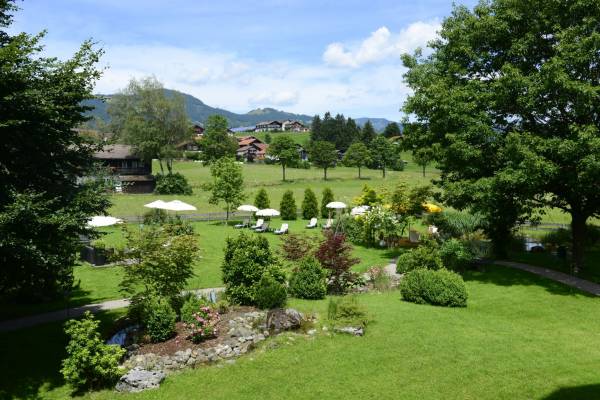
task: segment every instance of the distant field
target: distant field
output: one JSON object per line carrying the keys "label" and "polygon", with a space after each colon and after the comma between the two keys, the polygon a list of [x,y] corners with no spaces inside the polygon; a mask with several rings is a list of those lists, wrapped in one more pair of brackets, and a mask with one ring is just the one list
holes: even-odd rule
{"label": "distant field", "polygon": [[[299,144],[304,145],[309,141],[310,136],[310,132],[268,132],[273,140],[276,136],[287,135],[293,138],[295,142]],[[234,134],[238,137],[249,136],[253,136],[264,142],[265,142],[265,137],[267,132],[243,132]]]}

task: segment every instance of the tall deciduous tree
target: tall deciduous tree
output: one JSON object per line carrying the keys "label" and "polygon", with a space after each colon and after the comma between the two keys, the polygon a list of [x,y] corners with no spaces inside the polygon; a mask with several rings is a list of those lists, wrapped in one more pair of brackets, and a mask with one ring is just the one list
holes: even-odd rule
{"label": "tall deciduous tree", "polygon": [[140,80],[132,79],[126,87],[109,101],[108,112],[111,118],[110,127],[120,140],[133,146],[136,152],[147,161],[157,158],[162,172],[164,172],[163,161],[165,162],[169,174],[172,174],[172,163],[177,154],[175,146],[192,138],[192,129],[186,113],[183,96],[174,93],[168,97],[162,84],[154,77],[147,77]]}
{"label": "tall deciduous tree", "polygon": [[425,178],[426,166],[434,160],[434,150],[430,147],[426,147],[418,149],[413,151],[413,161],[418,165],[422,167],[422,174]]}
{"label": "tall deciduous tree", "polygon": [[393,143],[392,143],[382,135],[378,135],[375,139],[372,140],[369,147],[371,152],[371,159],[375,167],[381,170],[383,178],[385,178],[387,169],[397,164],[399,156],[398,150]]}
{"label": "tall deciduous tree", "polygon": [[228,221],[230,212],[235,208],[238,207],[245,198],[243,174],[241,166],[234,161],[236,160],[229,158],[222,158],[211,164],[211,174],[213,177],[213,182],[205,187],[212,192],[208,202],[211,204],[217,204],[221,202],[225,202],[226,221]]}
{"label": "tall deciduous tree", "polygon": [[207,118],[205,125],[205,130],[202,138],[199,143],[200,148],[202,152],[202,160],[208,163],[212,163],[222,158],[231,157],[235,157],[238,146],[237,140],[228,134],[228,123],[226,119],[219,115],[212,115]]}
{"label": "tall deciduous tree", "polygon": [[404,63],[409,69],[405,79],[413,91],[403,110],[415,116],[421,127],[413,132],[430,143],[440,145],[436,159],[442,171],[440,184],[444,189],[446,201],[455,207],[481,211],[488,220],[488,230],[500,254],[515,223],[530,217],[533,207],[556,207],[572,215],[573,263],[577,270],[583,266],[586,223],[589,218],[600,214],[600,122],[598,118],[600,48],[600,3],[593,1],[526,0],[522,1],[495,0],[481,3],[472,11],[464,7],[455,7],[451,16],[444,21],[440,33],[441,38],[431,43],[433,52],[429,57],[404,56]]}
{"label": "tall deciduous tree", "polygon": [[285,172],[287,166],[298,161],[300,157],[296,144],[291,136],[287,135],[280,135],[275,138],[268,148],[268,153],[272,156],[276,158],[282,167],[282,178],[284,182],[286,179]]}
{"label": "tall deciduous tree", "polygon": [[358,168],[358,178],[361,179],[361,168],[371,163],[371,154],[369,150],[365,144],[361,142],[355,142],[348,148],[344,156],[343,161],[344,165]]}
{"label": "tall deciduous tree", "polygon": [[92,234],[86,224],[90,216],[105,213],[110,204],[104,193],[103,181],[78,179],[94,172],[93,152],[100,149],[73,129],[87,121],[84,113],[90,109],[81,104],[84,100],[93,98],[92,89],[101,72],[95,67],[103,51],[94,48],[91,42],[84,42],[72,58],[63,62],[44,56],[42,42],[44,34],[30,36],[26,34],[10,35],[6,29],[12,21],[12,14],[16,9],[12,1],[0,1],[0,260],[0,297],[14,297],[31,302],[63,295],[72,288],[75,257],[79,244],[78,234]]}
{"label": "tall deciduous tree", "polygon": [[324,179],[327,180],[327,170],[331,168],[335,167],[336,163],[338,159],[338,155],[334,145],[332,143],[324,141],[319,141],[312,143],[309,150],[310,160],[314,165],[324,170]]}

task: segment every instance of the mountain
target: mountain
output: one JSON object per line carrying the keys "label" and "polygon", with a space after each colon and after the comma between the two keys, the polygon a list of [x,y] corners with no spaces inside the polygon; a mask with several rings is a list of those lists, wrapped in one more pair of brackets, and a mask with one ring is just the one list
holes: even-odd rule
{"label": "mountain", "polygon": [[[208,116],[217,114],[225,117],[228,121],[230,127],[234,128],[244,126],[253,126],[262,121],[275,120],[298,120],[309,125],[312,120],[312,116],[301,114],[296,114],[270,108],[258,108],[250,111],[244,114],[240,114],[207,105],[199,99],[191,95],[169,89],[165,89],[167,96],[172,96],[176,94],[183,96],[186,110],[189,117],[192,121],[197,122],[204,123]],[[108,104],[114,95],[97,95],[97,99],[87,100],[84,104],[95,109],[86,113],[96,119],[100,119],[107,122],[110,118],[107,112]],[[370,119],[376,131],[382,131],[390,121],[382,118],[359,118],[355,120],[360,127]],[[93,120],[89,122],[94,126]]]}
{"label": "mountain", "polygon": [[[363,118],[359,118],[355,119],[355,122],[361,127],[363,127],[366,122],[370,120],[376,132],[383,132],[383,131],[389,123],[394,122],[383,118],[375,118],[361,117]],[[402,126],[399,122],[398,124],[402,131]]]}

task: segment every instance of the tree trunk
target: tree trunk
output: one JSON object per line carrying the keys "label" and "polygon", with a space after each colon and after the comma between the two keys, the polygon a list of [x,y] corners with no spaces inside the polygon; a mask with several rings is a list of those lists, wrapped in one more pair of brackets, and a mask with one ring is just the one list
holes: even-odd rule
{"label": "tree trunk", "polygon": [[282,164],[283,179],[284,183],[286,180],[285,171],[286,169],[285,164]]}
{"label": "tree trunk", "polygon": [[324,180],[327,180],[327,168],[324,168]]}
{"label": "tree trunk", "polygon": [[586,230],[587,217],[581,211],[572,211],[571,214],[572,219],[571,223],[572,237],[572,269],[575,274],[579,273],[584,267],[584,258]]}
{"label": "tree trunk", "polygon": [[229,215],[229,210],[230,208],[228,203],[226,206],[226,220],[225,224],[228,225]]}
{"label": "tree trunk", "polygon": [[162,162],[162,161],[160,158],[158,159],[161,172],[162,175],[164,175],[164,170]]}
{"label": "tree trunk", "polygon": [[424,163],[422,167],[422,171],[423,177],[427,176],[425,174],[426,165]]}
{"label": "tree trunk", "polygon": [[383,166],[382,171],[383,178],[387,177],[386,176],[386,170],[385,166]]}
{"label": "tree trunk", "polygon": [[361,168],[359,165],[358,170],[358,178],[361,179]]}
{"label": "tree trunk", "polygon": [[172,174],[172,159],[167,159],[166,162],[167,167],[169,175]]}

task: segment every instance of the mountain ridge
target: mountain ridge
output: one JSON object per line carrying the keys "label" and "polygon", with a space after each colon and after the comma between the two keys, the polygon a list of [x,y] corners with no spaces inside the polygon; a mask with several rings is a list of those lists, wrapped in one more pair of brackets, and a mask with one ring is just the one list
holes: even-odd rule
{"label": "mountain ridge", "polygon": [[[217,114],[227,118],[230,128],[255,125],[260,122],[268,120],[298,120],[309,125],[312,120],[313,116],[305,114],[298,114],[275,109],[270,107],[258,108],[251,110],[244,114],[236,113],[221,108],[209,106],[201,100],[192,95],[174,90],[168,89],[164,89],[168,96],[172,96],[176,94],[183,95],[186,112],[189,118],[194,122],[204,123],[209,116]],[[85,114],[94,118],[90,121],[93,126],[95,118],[108,122],[110,118],[107,111],[108,105],[114,94],[97,94],[96,98],[84,101],[84,105],[94,108]],[[360,127],[370,119],[376,131],[382,131],[390,121],[384,118],[377,118],[363,117],[355,120]]]}

